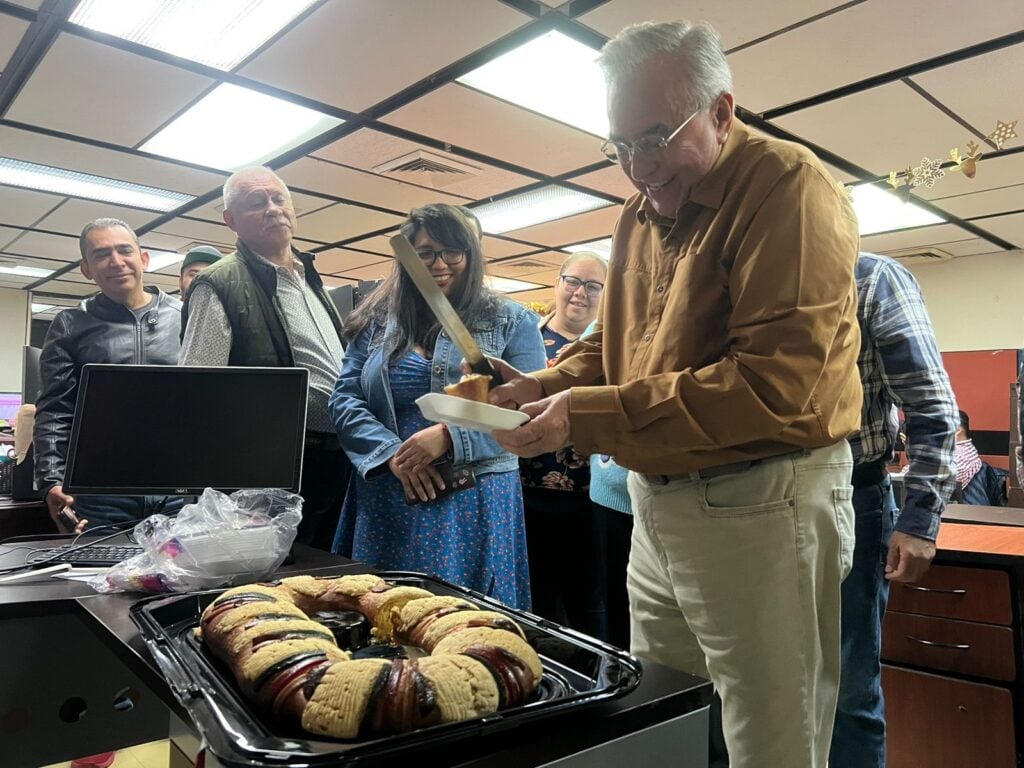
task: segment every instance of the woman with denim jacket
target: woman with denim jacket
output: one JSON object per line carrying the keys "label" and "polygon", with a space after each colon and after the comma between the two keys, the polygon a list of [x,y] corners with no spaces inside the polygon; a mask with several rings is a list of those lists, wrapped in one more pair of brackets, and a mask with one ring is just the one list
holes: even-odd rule
{"label": "woman with denim jacket", "polygon": [[[522,496],[515,456],[502,450],[488,434],[426,422],[414,401],[426,392],[439,392],[460,379],[462,354],[440,327],[403,269],[397,268],[354,312],[345,324],[346,357],[329,406],[341,444],[355,468],[335,538],[334,551],[380,568],[421,571],[487,594],[513,607],[531,607]],[[502,358],[522,371],[543,368],[546,354],[533,312],[485,288],[483,255],[477,229],[460,209],[442,203],[415,209],[401,229],[486,355]],[[476,486],[437,498],[442,482],[434,463],[448,456],[456,469],[469,468],[476,476]]]}

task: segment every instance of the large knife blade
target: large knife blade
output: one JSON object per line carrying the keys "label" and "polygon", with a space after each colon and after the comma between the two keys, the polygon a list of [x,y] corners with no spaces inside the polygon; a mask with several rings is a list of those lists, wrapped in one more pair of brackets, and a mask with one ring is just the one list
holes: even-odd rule
{"label": "large knife blade", "polygon": [[478,374],[491,376],[491,387],[502,383],[498,373],[484,355],[450,303],[435,281],[408,239],[403,234],[396,234],[390,238],[390,243],[397,259],[411,279],[437,320],[463,354],[472,371]]}

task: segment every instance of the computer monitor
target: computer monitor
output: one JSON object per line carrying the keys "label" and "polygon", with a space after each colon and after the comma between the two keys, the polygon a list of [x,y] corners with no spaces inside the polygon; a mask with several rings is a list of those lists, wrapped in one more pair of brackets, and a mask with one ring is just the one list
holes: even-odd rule
{"label": "computer monitor", "polygon": [[152,495],[200,495],[207,487],[229,492],[244,488],[276,488],[299,491],[304,443],[308,371],[301,368],[198,367],[110,365],[84,365],[76,407],[63,486],[71,494]]}
{"label": "computer monitor", "polygon": [[41,349],[33,346],[23,346],[22,384],[22,400],[24,404],[36,404],[41,388],[40,361]]}
{"label": "computer monitor", "polygon": [[20,393],[8,392],[0,392],[0,419],[8,421],[13,425],[17,413],[22,403],[22,397]]}

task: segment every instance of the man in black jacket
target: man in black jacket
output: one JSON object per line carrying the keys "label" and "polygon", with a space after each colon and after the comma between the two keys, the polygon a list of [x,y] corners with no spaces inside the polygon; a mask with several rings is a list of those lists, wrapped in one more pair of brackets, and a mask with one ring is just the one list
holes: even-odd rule
{"label": "man in black jacket", "polygon": [[340,446],[326,406],[342,365],[341,318],[312,263],[312,255],[299,252],[291,246],[296,220],[290,193],[282,180],[268,168],[252,167],[235,172],[224,184],[224,221],[238,236],[236,251],[204,270],[195,280],[187,296],[183,316],[185,330],[180,361],[183,365],[303,367],[309,371],[306,439],[300,493],[305,503],[297,540],[325,550],[331,547],[351,468]]}
{"label": "man in black jacket", "polygon": [[135,232],[120,219],[100,218],[85,226],[80,236],[81,272],[98,286],[100,293],[57,315],[46,336],[40,359],[41,391],[37,404],[34,438],[36,484],[47,503],[51,517],[62,530],[140,519],[155,511],[155,498],[82,497],[77,500],[65,493],[62,484],[81,371],[85,363],[148,364],[175,365],[179,349],[180,302],[155,287],[144,286],[144,274],[150,255],[140,248]]}

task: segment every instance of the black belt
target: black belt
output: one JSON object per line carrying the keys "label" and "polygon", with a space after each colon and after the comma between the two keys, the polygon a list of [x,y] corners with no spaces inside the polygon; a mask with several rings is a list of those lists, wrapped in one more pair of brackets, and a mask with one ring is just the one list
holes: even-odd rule
{"label": "black belt", "polygon": [[337,451],[341,450],[336,434],[319,432],[306,432],[305,437],[305,446],[312,449],[330,451]]}
{"label": "black belt", "polygon": [[887,471],[885,461],[879,461],[873,463],[857,465],[853,468],[852,479],[852,486],[857,489],[881,484],[887,476]]}
{"label": "black belt", "polygon": [[725,464],[701,469],[691,473],[684,473],[675,475],[655,474],[640,474],[649,483],[657,485],[666,485],[672,481],[691,479],[708,479],[721,476],[741,473],[762,463],[805,453],[803,449],[774,456]]}

